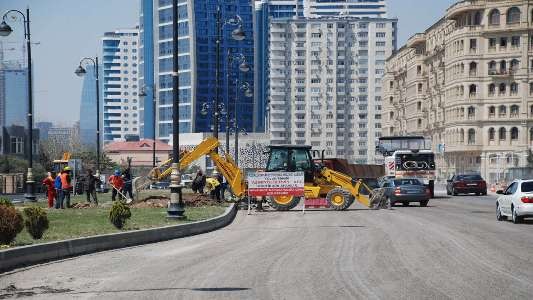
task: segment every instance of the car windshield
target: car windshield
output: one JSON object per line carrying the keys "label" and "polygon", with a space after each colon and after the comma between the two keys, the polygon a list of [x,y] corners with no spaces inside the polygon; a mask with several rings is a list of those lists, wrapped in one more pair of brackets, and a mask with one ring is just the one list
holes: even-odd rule
{"label": "car windshield", "polygon": [[456,180],[483,180],[481,176],[479,175],[475,175],[475,174],[473,175],[458,175]]}
{"label": "car windshield", "polygon": [[533,181],[528,181],[530,182],[523,182],[521,185],[521,191],[524,192],[533,192]]}
{"label": "car windshield", "polygon": [[409,185],[422,185],[422,183],[417,179],[398,179],[394,180],[394,186]]}

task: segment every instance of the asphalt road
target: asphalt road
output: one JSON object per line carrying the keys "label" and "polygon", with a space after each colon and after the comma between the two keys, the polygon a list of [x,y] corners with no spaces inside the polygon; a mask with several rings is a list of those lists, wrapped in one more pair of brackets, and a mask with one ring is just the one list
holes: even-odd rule
{"label": "asphalt road", "polygon": [[433,199],[427,207],[396,207],[392,210],[372,211],[355,207],[346,212],[324,211],[309,211],[304,215],[299,211],[254,213],[249,216],[242,210],[232,225],[211,233],[177,240],[113,251],[108,251],[33,267],[1,275],[0,280],[0,299],[18,296],[52,299],[302,299],[533,299],[533,221],[518,225],[496,221],[494,211],[495,197],[462,197]]}

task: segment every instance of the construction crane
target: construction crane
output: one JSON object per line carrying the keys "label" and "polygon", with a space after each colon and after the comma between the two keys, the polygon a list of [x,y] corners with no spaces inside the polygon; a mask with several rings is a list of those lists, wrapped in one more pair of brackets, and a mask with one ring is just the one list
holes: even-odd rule
{"label": "construction crane", "polygon": [[[370,207],[370,199],[371,189],[366,184],[343,173],[336,171],[314,162],[311,155],[311,146],[291,145],[271,145],[269,149],[269,157],[265,172],[304,172],[304,190],[305,198],[326,198],[330,206],[336,210],[345,210],[356,200],[366,207]],[[196,160],[205,155],[210,157],[218,170],[225,178],[234,196],[240,199],[244,198],[246,194],[246,186],[242,170],[238,168],[229,154],[222,156],[214,150],[221,145],[217,138],[209,137],[191,151],[182,153],[179,166],[182,171]],[[289,210],[297,206],[303,197],[289,196],[272,196],[269,200],[272,207],[277,210]],[[168,160],[158,167],[153,169],[147,177],[148,181],[160,181],[169,176],[171,172],[170,164],[172,160]]]}

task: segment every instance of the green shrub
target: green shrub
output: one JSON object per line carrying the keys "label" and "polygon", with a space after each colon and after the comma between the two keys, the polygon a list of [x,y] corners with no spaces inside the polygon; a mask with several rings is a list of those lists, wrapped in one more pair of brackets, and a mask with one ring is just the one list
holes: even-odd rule
{"label": "green shrub", "polygon": [[11,201],[7,198],[0,198],[0,205],[8,206],[9,207],[13,207],[13,205]]}
{"label": "green shrub", "polygon": [[29,234],[35,239],[41,239],[44,233],[49,227],[49,222],[46,211],[42,208],[37,206],[31,206],[33,207],[28,207],[24,209],[24,214],[26,217],[25,222],[25,226]]}
{"label": "green shrub", "polygon": [[112,207],[111,208],[109,215],[109,219],[110,221],[116,228],[121,229],[123,228],[126,222],[130,217],[131,219],[131,212],[129,208],[126,204],[121,201],[115,201]]}
{"label": "green shrub", "polygon": [[23,218],[20,212],[19,212],[12,206],[0,205],[0,244],[10,244],[14,240],[17,235],[23,228]]}

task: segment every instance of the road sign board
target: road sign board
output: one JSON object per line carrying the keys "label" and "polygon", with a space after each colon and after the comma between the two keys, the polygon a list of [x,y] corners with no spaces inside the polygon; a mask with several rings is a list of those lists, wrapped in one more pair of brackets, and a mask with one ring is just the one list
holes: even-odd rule
{"label": "road sign board", "polygon": [[248,184],[248,192],[250,196],[304,196],[304,172],[257,172],[248,174],[247,178]]}

